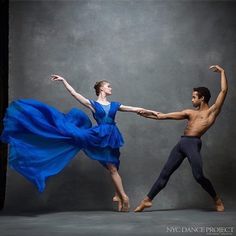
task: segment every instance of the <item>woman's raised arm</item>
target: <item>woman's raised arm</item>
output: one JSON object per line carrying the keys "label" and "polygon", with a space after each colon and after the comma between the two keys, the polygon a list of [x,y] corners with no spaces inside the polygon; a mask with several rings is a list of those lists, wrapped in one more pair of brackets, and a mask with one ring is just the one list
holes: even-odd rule
{"label": "woman's raised arm", "polygon": [[87,107],[93,111],[94,113],[94,109],[91,104],[89,100],[89,99],[86,98],[79,93],[75,91],[75,89],[62,77],[58,75],[53,74],[52,76],[51,74],[51,80],[54,81],[62,81],[67,90],[71,93],[71,95],[83,105]]}

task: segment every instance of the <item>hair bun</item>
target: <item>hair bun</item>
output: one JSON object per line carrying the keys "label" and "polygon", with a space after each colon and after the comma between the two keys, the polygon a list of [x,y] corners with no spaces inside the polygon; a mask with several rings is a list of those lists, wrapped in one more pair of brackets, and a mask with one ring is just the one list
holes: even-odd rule
{"label": "hair bun", "polygon": [[108,83],[108,81],[104,80],[99,81],[95,82],[94,88],[97,96],[98,96],[100,92],[100,88],[104,83]]}
{"label": "hair bun", "polygon": [[95,82],[94,89],[96,89],[97,85],[98,87],[99,82]]}

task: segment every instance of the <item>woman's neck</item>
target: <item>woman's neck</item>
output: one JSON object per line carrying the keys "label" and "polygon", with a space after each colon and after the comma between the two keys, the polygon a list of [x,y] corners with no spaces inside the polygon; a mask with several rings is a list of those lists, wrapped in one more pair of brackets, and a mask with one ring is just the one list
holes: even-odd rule
{"label": "woman's neck", "polygon": [[109,100],[108,102],[107,97],[105,93],[101,92],[98,97],[97,101],[105,105],[109,104]]}

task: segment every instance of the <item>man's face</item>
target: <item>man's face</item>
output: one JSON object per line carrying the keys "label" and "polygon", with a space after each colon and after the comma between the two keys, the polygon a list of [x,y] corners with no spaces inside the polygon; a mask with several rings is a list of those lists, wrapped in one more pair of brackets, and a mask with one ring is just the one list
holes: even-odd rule
{"label": "man's face", "polygon": [[203,97],[198,98],[200,97],[198,97],[198,92],[197,91],[193,91],[192,94],[192,103],[194,107],[199,107],[202,101],[203,101]]}

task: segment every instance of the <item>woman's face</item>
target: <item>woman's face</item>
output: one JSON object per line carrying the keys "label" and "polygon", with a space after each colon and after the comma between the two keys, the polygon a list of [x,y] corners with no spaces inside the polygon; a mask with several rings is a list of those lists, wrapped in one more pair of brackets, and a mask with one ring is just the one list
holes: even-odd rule
{"label": "woman's face", "polygon": [[112,88],[110,83],[104,83],[101,87],[100,91],[102,91],[107,95],[111,95],[112,93]]}

